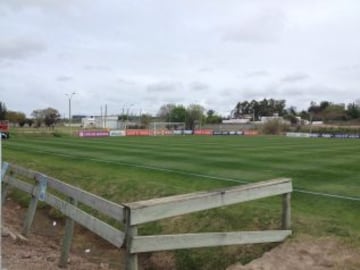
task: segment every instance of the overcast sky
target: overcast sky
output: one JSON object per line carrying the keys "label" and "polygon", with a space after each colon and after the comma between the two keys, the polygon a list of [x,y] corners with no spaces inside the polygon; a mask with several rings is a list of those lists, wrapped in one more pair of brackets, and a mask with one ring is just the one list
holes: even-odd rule
{"label": "overcast sky", "polygon": [[68,113],[68,99],[66,93],[76,92],[72,99],[72,114],[100,114],[100,108],[107,104],[109,114],[119,113],[130,108],[131,113],[147,112],[156,113],[162,104],[171,103],[187,105],[196,103],[225,115],[231,111],[238,101],[268,98],[287,99],[287,106],[295,106],[300,110],[308,107],[311,101],[327,100],[338,103],[348,103],[360,98],[360,0],[300,0],[296,1],[286,0],[170,0],[107,0],[99,1],[77,0],[0,0],[0,101],[4,102],[9,110],[22,111],[29,115],[35,109],[54,107],[63,115]]}

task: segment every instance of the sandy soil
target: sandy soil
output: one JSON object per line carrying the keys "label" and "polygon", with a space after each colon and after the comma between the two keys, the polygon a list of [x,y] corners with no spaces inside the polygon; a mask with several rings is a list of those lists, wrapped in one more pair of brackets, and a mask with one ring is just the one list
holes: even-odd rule
{"label": "sandy soil", "polygon": [[351,248],[338,240],[330,238],[315,239],[302,235],[304,236],[299,236],[295,239],[290,240],[266,253],[261,257],[244,266],[239,264],[228,267],[227,270],[308,270],[328,270],[333,269],[340,270],[356,270],[360,269],[360,249]]}
{"label": "sandy soil", "polygon": [[[58,220],[54,227],[54,220],[49,219],[46,212],[38,210],[33,224],[32,231],[28,239],[22,239],[20,233],[25,210],[9,198],[2,208],[2,269],[12,270],[53,269],[62,269],[57,266],[59,261],[63,226]],[[333,269],[340,270],[360,270],[360,249],[351,248],[338,240],[330,238],[315,239],[305,235],[298,236],[266,253],[260,258],[244,266],[240,264],[230,266],[225,270],[328,270]],[[98,237],[78,226],[75,230],[76,238],[73,243],[68,269],[88,270],[101,269],[124,269],[123,260],[123,251],[113,247]],[[175,262],[172,253],[163,252],[140,257],[141,269],[175,270]]]}

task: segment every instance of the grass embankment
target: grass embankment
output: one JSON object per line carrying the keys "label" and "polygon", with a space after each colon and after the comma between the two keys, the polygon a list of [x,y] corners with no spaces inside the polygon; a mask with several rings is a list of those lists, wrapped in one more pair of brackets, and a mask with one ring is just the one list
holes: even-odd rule
{"label": "grass embankment", "polygon": [[[14,135],[10,140],[3,143],[3,156],[4,160],[37,170],[92,192],[116,202],[129,202],[157,197],[219,188],[248,182],[253,182],[280,177],[292,177],[294,188],[312,191],[359,197],[360,191],[359,156],[360,140],[286,138],[282,137],[158,137],[133,137],[88,139],[68,137],[27,137]],[[140,234],[217,231],[278,228],[280,220],[280,197],[275,197],[248,203],[194,214],[147,224],[140,228]],[[292,198],[293,223],[294,233],[305,233],[315,235],[336,235],[360,247],[360,233],[359,202],[324,197],[294,192]],[[231,247],[176,251],[176,263],[179,269],[223,269],[228,265],[238,260],[245,262],[261,254],[270,245],[257,245],[250,247]]]}

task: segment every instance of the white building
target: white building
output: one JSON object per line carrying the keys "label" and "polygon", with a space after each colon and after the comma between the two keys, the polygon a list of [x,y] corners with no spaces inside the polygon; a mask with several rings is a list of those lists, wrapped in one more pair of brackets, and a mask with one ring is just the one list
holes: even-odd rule
{"label": "white building", "polygon": [[114,116],[94,116],[83,118],[82,119],[82,127],[85,128],[95,128],[114,129],[122,129],[125,125],[124,121],[119,120],[117,115],[112,115]]}

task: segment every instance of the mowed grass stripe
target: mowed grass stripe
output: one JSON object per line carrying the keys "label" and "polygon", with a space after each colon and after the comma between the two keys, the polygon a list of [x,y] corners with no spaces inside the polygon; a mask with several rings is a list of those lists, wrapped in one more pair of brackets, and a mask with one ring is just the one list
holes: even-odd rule
{"label": "mowed grass stripe", "polygon": [[[95,139],[59,139],[35,140],[34,149],[56,153],[61,152],[74,157],[83,158],[89,158],[112,162],[120,165],[155,169],[182,172],[189,174],[199,174],[219,179],[223,178],[244,181],[257,181],[275,177],[293,177],[295,187],[308,189],[312,191],[337,192],[345,183],[345,187],[340,189],[343,195],[354,195],[359,193],[359,182],[354,175],[358,174],[357,165],[360,160],[353,149],[359,146],[356,141],[334,140],[321,139],[316,141],[312,139],[301,139],[301,144],[319,142],[320,146],[312,147],[313,153],[305,154],[291,149],[291,142],[298,142],[292,138],[278,138],[272,137],[266,138],[220,137],[169,137],[163,138],[158,137],[154,138],[117,138]],[[205,148],[202,140],[208,141],[212,140],[219,144],[228,142],[233,146],[235,141],[242,151],[222,151]],[[281,149],[274,152],[265,152],[263,144],[275,143],[277,145],[284,141],[283,145],[289,145],[285,151]],[[183,144],[181,153],[172,143],[184,138],[191,147],[185,148]],[[160,141],[164,139],[162,148],[158,148],[159,143],[153,144],[154,148],[141,147],[146,142]],[[22,140],[21,148],[30,147],[26,140]],[[250,152],[245,150],[242,146],[252,144]],[[339,153],[329,160],[330,152]],[[348,150],[350,141],[353,145],[351,151]],[[317,161],[310,158],[317,156]],[[310,147],[305,145],[309,152]],[[294,147],[300,147],[297,143]],[[189,144],[192,139],[193,145]],[[345,149],[341,148],[342,144]]]}

